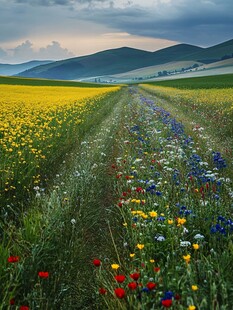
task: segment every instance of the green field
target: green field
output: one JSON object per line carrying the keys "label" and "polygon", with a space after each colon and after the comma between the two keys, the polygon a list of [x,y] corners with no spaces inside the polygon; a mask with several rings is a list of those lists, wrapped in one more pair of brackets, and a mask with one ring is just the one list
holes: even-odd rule
{"label": "green field", "polygon": [[10,77],[6,77],[0,76],[0,86],[1,84],[14,85],[19,85],[38,86],[58,86],[77,87],[95,87],[93,88],[100,87],[106,87],[110,85],[108,85],[89,83],[76,82],[59,80],[37,79],[28,78]]}
{"label": "green field", "polygon": [[163,81],[153,82],[147,82],[146,84],[162,86],[173,87],[183,89],[199,89],[224,88],[232,88],[233,86],[233,74],[226,74],[224,75],[219,75],[202,77],[188,78],[179,79]]}

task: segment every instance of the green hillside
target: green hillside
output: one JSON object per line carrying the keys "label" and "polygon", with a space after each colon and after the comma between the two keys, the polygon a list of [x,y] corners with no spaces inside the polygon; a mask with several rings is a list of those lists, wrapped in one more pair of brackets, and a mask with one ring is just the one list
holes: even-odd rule
{"label": "green hillside", "polygon": [[199,61],[204,63],[208,63],[217,61],[222,59],[222,57],[227,56],[231,56],[232,58],[233,52],[233,40],[230,40],[208,48],[203,49],[200,51],[194,54],[188,55],[183,57],[182,60],[194,60]]}
{"label": "green hillside", "polygon": [[74,58],[56,62],[51,64],[40,66],[24,72],[18,75],[28,77],[39,77],[54,79],[74,79],[99,76],[112,74],[116,74],[148,66],[164,63],[175,60],[183,55],[199,51],[201,48],[194,46],[184,44],[180,44],[154,52],[149,52],[125,47],[121,48],[104,51],[92,55]]}

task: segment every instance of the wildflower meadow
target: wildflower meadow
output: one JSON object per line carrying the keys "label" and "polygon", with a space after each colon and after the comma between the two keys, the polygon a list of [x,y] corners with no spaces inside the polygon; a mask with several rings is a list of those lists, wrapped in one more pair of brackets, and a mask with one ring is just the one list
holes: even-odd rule
{"label": "wildflower meadow", "polygon": [[0,282],[0,309],[18,309],[22,310],[41,309],[119,309],[228,310],[232,309],[233,222],[232,213],[233,201],[232,172],[232,88],[220,89],[182,89],[143,84],[126,86],[102,87],[25,86],[2,85],[0,129],[0,142],[2,156],[1,169],[1,192],[0,255],[1,259]]}

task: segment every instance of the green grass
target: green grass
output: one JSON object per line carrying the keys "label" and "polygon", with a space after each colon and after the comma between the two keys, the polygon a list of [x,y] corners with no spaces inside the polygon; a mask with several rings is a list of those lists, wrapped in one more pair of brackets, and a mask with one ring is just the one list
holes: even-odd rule
{"label": "green grass", "polygon": [[200,89],[221,88],[229,88],[233,87],[233,74],[223,74],[225,75],[220,75],[201,77],[189,78],[170,80],[154,82],[146,82],[146,84],[162,86],[173,87],[183,89]]}
{"label": "green grass", "polygon": [[19,85],[38,86],[54,86],[81,87],[95,87],[93,88],[100,87],[104,87],[113,86],[111,85],[100,84],[94,83],[87,83],[77,82],[58,80],[36,79],[30,78],[6,77],[0,76],[0,84],[15,85]]}

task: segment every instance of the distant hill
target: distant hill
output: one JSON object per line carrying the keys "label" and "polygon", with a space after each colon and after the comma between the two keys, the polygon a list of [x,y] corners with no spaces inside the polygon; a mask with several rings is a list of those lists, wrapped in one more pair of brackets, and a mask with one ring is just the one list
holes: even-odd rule
{"label": "distant hill", "polygon": [[31,61],[23,63],[17,64],[1,64],[0,62],[0,75],[5,76],[10,76],[15,75],[21,72],[32,68],[38,66],[50,63],[53,62],[48,60],[42,61],[34,60],[36,61]]}
{"label": "distant hill", "polygon": [[108,50],[91,55],[73,58],[61,61],[54,62],[54,63],[41,66],[25,71],[19,74],[19,76],[39,78],[62,79],[76,79],[121,73],[144,67],[155,65],[172,61],[184,55],[202,50],[202,48],[185,44],[180,44],[154,52],[150,52],[126,47]]}
{"label": "distant hill", "polygon": [[180,61],[178,62],[187,61],[197,62],[206,64],[224,59],[232,56],[233,50],[233,40],[232,40],[207,48],[203,48],[187,44],[180,44],[159,50],[160,51],[151,52],[125,47],[103,51],[90,55],[63,60],[35,67],[20,73],[19,76],[37,78],[72,80],[85,79],[92,77],[93,80],[99,77],[119,74],[142,68],[166,64],[166,63]]}
{"label": "distant hill", "polygon": [[226,59],[229,57],[233,57],[233,39],[228,41],[227,41],[217,45],[207,48],[203,49],[200,51],[196,53],[192,54],[182,57],[182,60],[194,60],[205,63],[210,63]]}

